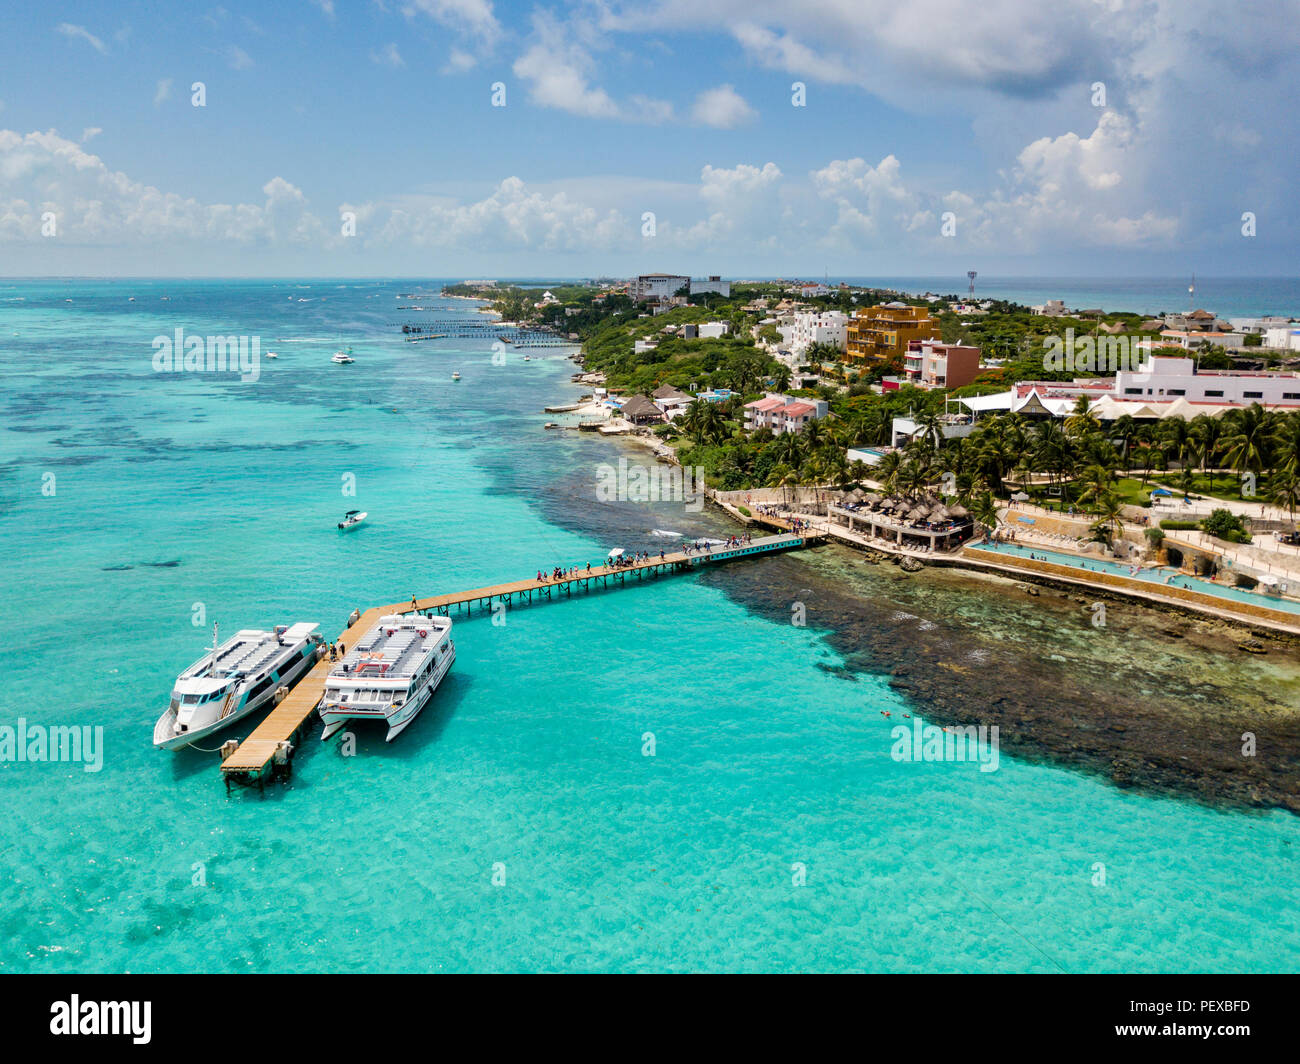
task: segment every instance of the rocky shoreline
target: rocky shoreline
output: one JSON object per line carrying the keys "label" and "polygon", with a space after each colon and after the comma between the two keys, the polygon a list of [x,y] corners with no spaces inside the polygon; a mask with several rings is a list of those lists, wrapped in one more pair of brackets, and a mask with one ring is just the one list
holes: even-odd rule
{"label": "rocky shoreline", "polygon": [[[1023,759],[1083,771],[1121,787],[1238,810],[1279,808],[1300,814],[1300,711],[1269,702],[1264,691],[1243,692],[1227,679],[1178,681],[1177,672],[1142,683],[1140,662],[1092,663],[1074,676],[1078,649],[1062,654],[979,630],[909,604],[905,587],[920,588],[934,579],[947,585],[916,597],[943,600],[954,594],[983,594],[992,613],[1017,598],[1077,643],[1088,638],[1091,598],[1053,590],[1030,596],[1011,581],[948,570],[930,570],[920,583],[892,566],[876,566],[867,584],[891,581],[890,598],[828,580],[823,563],[811,589],[809,567],[796,558],[780,558],[758,566],[738,567],[706,577],[752,610],[777,623],[789,623],[789,602],[807,602],[809,624],[826,632],[828,642],[845,660],[848,674],[889,675],[891,686],[928,720],[945,726],[998,725],[1001,749]],[[1208,664],[1240,670],[1226,655],[1248,660],[1233,647],[1241,632],[1232,626],[1116,599],[1111,636],[1178,646],[1180,655],[1208,655]],[[1251,638],[1283,655],[1300,682],[1294,641],[1261,631]],[[1254,735],[1255,756],[1243,755],[1245,734]]]}

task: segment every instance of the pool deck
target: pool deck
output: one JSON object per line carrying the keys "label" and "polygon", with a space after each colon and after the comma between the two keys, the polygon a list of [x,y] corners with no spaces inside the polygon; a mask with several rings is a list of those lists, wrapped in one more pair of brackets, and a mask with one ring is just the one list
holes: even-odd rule
{"label": "pool deck", "polygon": [[1031,559],[975,544],[964,546],[958,554],[945,560],[951,564],[1032,579],[1036,577],[1052,582],[1062,582],[1087,589],[1108,591],[1166,606],[1187,610],[1244,625],[1260,627],[1300,637],[1300,613],[1270,608],[1264,600],[1258,604],[1168,585],[1158,584],[1109,572],[1089,570],[1084,574],[1075,566]]}

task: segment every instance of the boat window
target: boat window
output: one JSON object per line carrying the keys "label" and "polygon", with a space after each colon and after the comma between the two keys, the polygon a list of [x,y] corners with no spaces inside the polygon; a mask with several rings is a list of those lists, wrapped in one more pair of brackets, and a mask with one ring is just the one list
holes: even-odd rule
{"label": "boat window", "polygon": [[186,694],[183,698],[183,702],[186,704],[198,704],[200,700],[198,694]]}

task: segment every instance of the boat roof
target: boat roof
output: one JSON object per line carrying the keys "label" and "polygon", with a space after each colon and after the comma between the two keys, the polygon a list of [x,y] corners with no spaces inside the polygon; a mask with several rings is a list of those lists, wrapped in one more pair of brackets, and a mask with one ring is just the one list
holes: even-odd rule
{"label": "boat roof", "polygon": [[[206,690],[224,684],[228,679],[256,674],[264,670],[292,646],[309,638],[320,626],[315,622],[300,622],[286,628],[278,637],[275,630],[243,629],[217,647],[214,663],[211,649],[178,677],[178,685],[185,685],[188,690]],[[189,685],[194,681],[202,681],[195,688]]]}
{"label": "boat roof", "polygon": [[448,617],[414,615],[385,615],[350,648],[342,660],[329,673],[329,681],[372,681],[376,680],[409,681],[415,676],[428,657],[451,631],[452,623]]}
{"label": "boat roof", "polygon": [[215,658],[210,650],[180,675],[180,680],[203,679],[225,680],[234,676],[245,675],[262,667],[285,649],[280,643],[274,631],[256,630],[241,630],[217,648]]}

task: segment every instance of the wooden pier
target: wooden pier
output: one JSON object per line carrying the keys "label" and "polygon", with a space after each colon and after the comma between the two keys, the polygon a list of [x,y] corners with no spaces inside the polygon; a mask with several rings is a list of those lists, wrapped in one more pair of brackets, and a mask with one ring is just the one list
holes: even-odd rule
{"label": "wooden pier", "polygon": [[[675,572],[696,570],[703,566],[801,548],[821,541],[825,537],[820,531],[801,534],[785,533],[757,538],[731,547],[668,552],[631,565],[581,568],[571,576],[543,580],[531,579],[440,595],[355,612],[338,641],[351,648],[382,616],[415,612],[445,614],[454,609],[471,615],[475,607],[485,611],[546,602],[578,592],[616,588]],[[326,656],[316,663],[279,704],[275,706],[250,735],[230,751],[230,742],[223,744],[222,774],[227,782],[262,782],[268,774],[288,774],[293,750],[323,696],[326,679],[333,664]],[[764,519],[765,523],[786,524],[778,519]]]}

